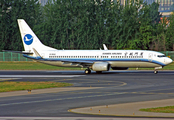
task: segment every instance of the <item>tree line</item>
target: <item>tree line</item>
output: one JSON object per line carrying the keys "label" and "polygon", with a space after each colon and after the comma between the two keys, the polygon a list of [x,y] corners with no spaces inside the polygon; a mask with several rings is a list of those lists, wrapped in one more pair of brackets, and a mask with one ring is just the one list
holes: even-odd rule
{"label": "tree line", "polygon": [[158,12],[159,4],[157,3],[148,4],[140,0],[127,0],[126,5],[121,5],[118,1],[104,0],[49,0],[45,6],[41,6],[38,0],[0,0],[0,50],[23,50],[23,47],[19,30],[17,22],[17,19],[25,19],[25,20],[33,30],[41,41],[46,45],[59,49],[98,49],[102,47],[102,44],[106,44],[109,49],[141,49],[146,50],[167,51],[174,51],[174,14],[171,14],[168,18],[164,17]]}

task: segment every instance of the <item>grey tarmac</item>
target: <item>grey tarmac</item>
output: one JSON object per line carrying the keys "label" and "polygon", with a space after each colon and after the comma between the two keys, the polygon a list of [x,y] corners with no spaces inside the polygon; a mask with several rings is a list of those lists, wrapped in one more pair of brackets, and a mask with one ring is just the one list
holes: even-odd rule
{"label": "grey tarmac", "polygon": [[[100,118],[100,114],[102,114],[106,115],[101,108],[98,108],[99,106],[104,107],[108,106],[107,110],[111,108],[114,109],[114,105],[123,105],[122,108],[128,107],[131,103],[135,104],[133,108],[129,107],[132,110],[130,116],[135,118],[138,114],[137,110],[139,109],[137,104],[144,105],[141,103],[145,103],[148,101],[157,101],[165,100],[174,99],[174,71],[161,71],[157,74],[153,74],[153,71],[117,71],[105,72],[102,74],[96,74],[93,72],[89,75],[85,75],[83,71],[0,71],[0,75],[6,75],[6,77],[1,77],[0,82],[5,81],[48,81],[63,82],[72,83],[75,85],[72,87],[60,88],[37,90],[32,90],[30,94],[26,91],[9,92],[5,93],[0,93],[0,119],[7,119],[5,117],[13,117],[15,120],[15,117],[35,117],[33,118],[42,117],[52,117],[58,119],[66,119],[70,117],[76,119],[86,119],[86,117],[95,117],[96,119]],[[92,106],[92,112],[96,107],[96,112],[101,109],[100,113],[96,115],[88,114],[78,114],[67,111],[70,110],[79,110],[75,108],[85,108],[89,111]],[[113,119],[120,120],[128,118],[120,118],[120,116],[124,116],[126,115],[119,115],[119,117],[115,117],[116,115],[114,111],[113,113],[106,117],[108,119]],[[165,116],[155,116],[151,119],[158,119]],[[39,76],[43,75],[48,77],[31,77],[29,76],[39,75]],[[49,77],[50,76],[59,76],[64,74],[64,77]],[[156,102],[159,107],[163,104]],[[74,75],[78,77],[67,77],[71,75]],[[16,74],[19,77],[11,77]],[[145,106],[150,107],[150,102],[149,102],[149,106],[145,105]],[[121,112],[121,108],[117,111]],[[144,120],[148,118],[140,118]],[[7,78],[8,74],[11,76]],[[27,77],[22,77],[26,75]],[[4,94],[4,96],[1,95]]]}
{"label": "grey tarmac", "polygon": [[174,99],[166,99],[162,100],[147,101],[139,102],[127,103],[121,104],[117,104],[101,106],[94,106],[82,108],[78,108],[69,110],[71,112],[81,114],[101,115],[114,116],[118,116],[133,117],[137,117],[154,118],[170,118],[174,119],[174,113],[161,113],[149,112],[145,112],[139,111],[139,109],[146,108],[153,108],[157,107],[174,106]]}
{"label": "grey tarmac", "polygon": [[0,120],[170,120],[166,118],[165,118],[159,119],[161,118],[152,118],[154,119],[150,118],[123,118],[107,117],[0,117]]}

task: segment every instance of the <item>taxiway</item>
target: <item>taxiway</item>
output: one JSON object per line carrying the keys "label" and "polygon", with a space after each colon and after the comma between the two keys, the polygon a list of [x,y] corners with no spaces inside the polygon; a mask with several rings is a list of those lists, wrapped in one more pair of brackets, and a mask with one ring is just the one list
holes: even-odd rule
{"label": "taxiway", "polygon": [[[102,74],[97,74],[93,73],[89,75],[85,75],[82,71],[0,71],[0,82],[5,81],[46,81],[65,82],[74,84],[74,87],[67,87],[68,90],[62,91],[54,89],[53,88],[49,93],[47,89],[40,90],[41,92],[39,93],[32,91],[29,95],[27,91],[22,91],[24,94],[20,95],[14,92],[11,96],[6,96],[0,97],[0,117],[4,116],[8,117],[12,116],[33,117],[92,117],[96,115],[81,114],[77,114],[68,112],[68,110],[76,108],[105,105],[118,104],[128,103],[135,102],[139,102],[155,100],[172,99],[174,98],[174,71],[161,71],[157,74],[153,74],[153,71],[126,71],[106,72]],[[11,94],[12,92],[7,93],[0,93],[1,94]],[[81,88],[87,88],[85,89],[79,89]]]}

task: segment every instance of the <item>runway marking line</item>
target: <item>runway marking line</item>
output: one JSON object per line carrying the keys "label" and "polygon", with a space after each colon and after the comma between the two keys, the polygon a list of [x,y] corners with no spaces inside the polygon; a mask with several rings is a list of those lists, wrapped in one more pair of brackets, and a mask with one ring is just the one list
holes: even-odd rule
{"label": "runway marking line", "polygon": [[174,89],[174,88],[169,88],[171,89],[163,89],[153,90],[149,90],[152,91],[161,91]]}
{"label": "runway marking line", "polygon": [[[106,81],[106,80],[100,80],[100,82],[98,82],[98,80],[93,82],[77,82],[81,84],[81,83],[88,83],[88,84],[97,84],[97,85],[108,85],[108,86],[111,86],[112,85],[113,88],[113,84],[115,85],[115,84],[120,84],[120,85],[116,85],[116,86],[114,86],[114,87],[121,87],[121,86],[124,86],[128,84],[124,82],[120,82],[120,81]],[[65,82],[66,80],[74,80],[74,79],[65,79],[65,80],[53,80],[53,81],[59,81],[60,82],[61,81],[61,82]],[[82,80],[82,79],[79,79],[79,80]],[[121,83],[121,84],[120,83]]]}
{"label": "runway marking line", "polygon": [[1,77],[7,78],[6,77],[10,78],[8,77],[17,78],[15,77],[20,78],[41,78],[39,77],[43,78],[41,77],[45,78],[43,77],[51,78],[62,77],[66,77],[64,78],[68,77],[66,78],[75,77],[82,77],[87,75],[0,75],[0,77]]}

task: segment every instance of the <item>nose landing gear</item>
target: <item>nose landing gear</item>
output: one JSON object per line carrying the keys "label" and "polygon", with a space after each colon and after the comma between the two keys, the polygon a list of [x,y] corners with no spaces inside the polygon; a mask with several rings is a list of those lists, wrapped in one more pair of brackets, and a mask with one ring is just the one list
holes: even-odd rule
{"label": "nose landing gear", "polygon": [[164,67],[161,66],[159,67],[155,67],[154,70],[154,74],[157,74],[158,73],[158,69],[162,69]]}

